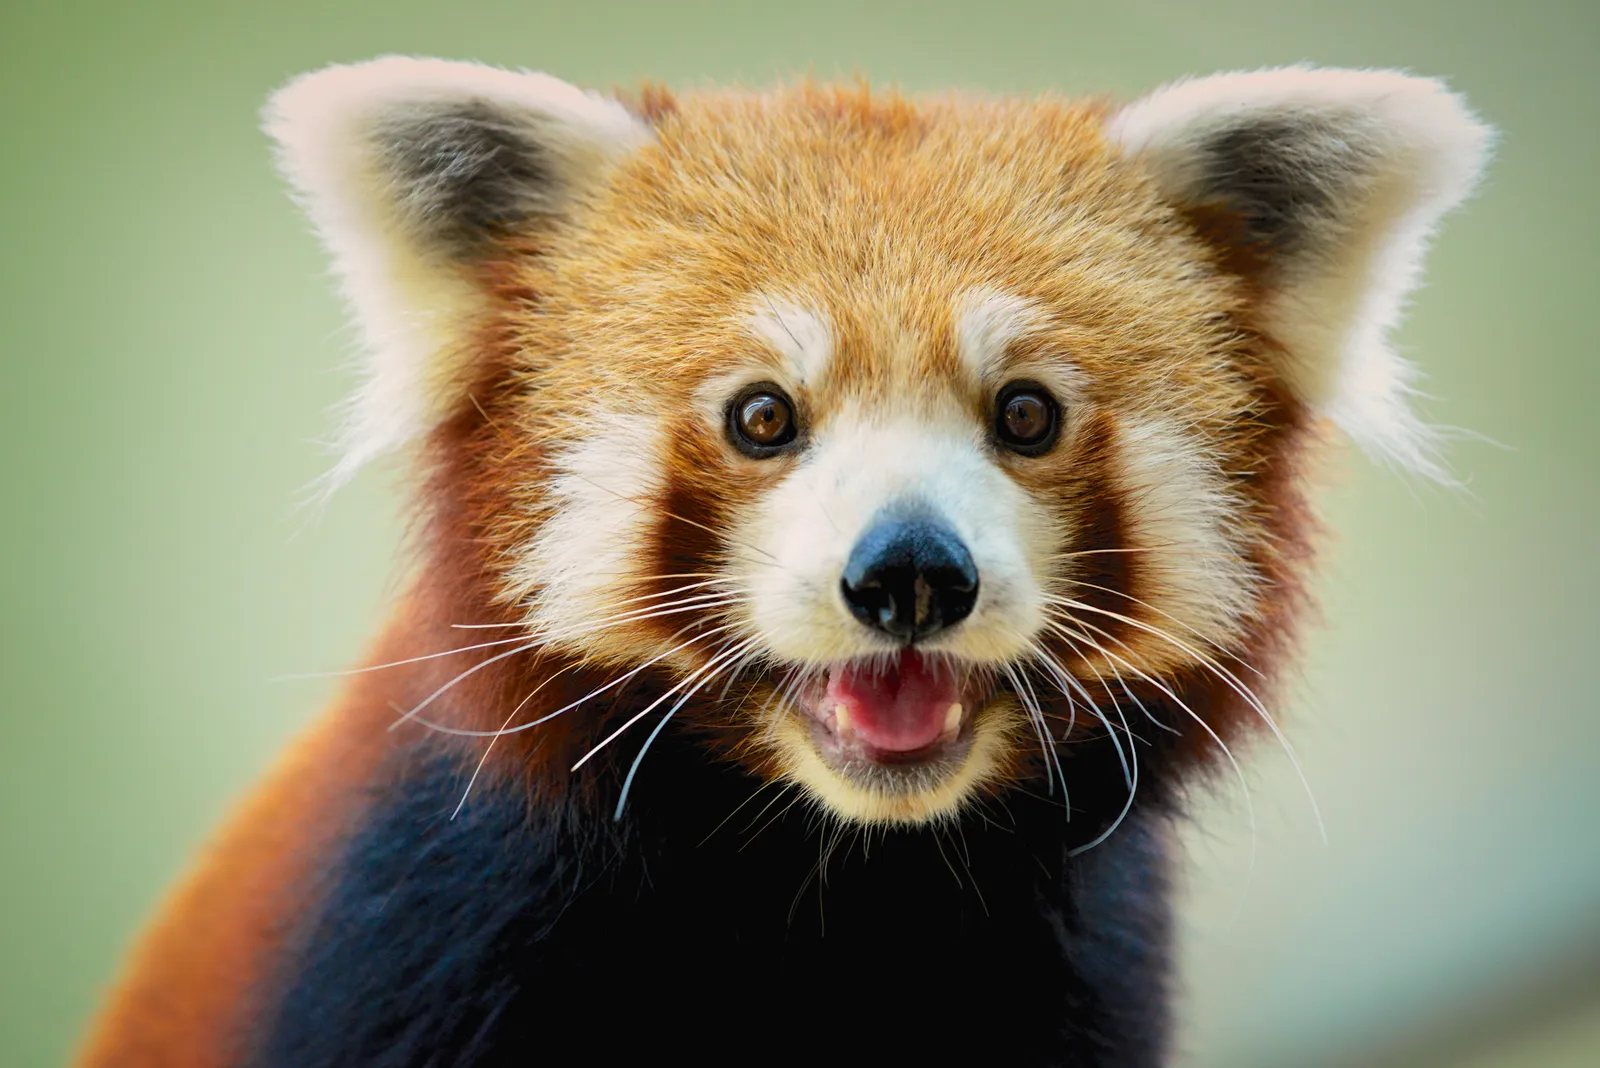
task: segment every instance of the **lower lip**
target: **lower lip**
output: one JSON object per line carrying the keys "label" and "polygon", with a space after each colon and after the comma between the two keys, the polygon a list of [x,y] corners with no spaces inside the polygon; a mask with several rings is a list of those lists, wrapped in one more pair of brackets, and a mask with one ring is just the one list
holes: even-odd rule
{"label": "lower lip", "polygon": [[858,766],[885,768],[914,768],[949,763],[963,758],[971,746],[970,716],[955,732],[945,734],[932,744],[913,750],[888,750],[877,748],[849,735],[841,736],[829,725],[812,717],[812,736],[821,754],[828,763],[840,769]]}

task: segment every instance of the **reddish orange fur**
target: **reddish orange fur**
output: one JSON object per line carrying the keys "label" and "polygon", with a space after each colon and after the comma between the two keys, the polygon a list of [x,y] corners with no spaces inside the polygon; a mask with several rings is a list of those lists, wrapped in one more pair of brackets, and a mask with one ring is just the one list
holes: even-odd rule
{"label": "reddish orange fur", "polygon": [[[783,466],[741,464],[686,413],[700,380],[752,344],[736,322],[751,291],[825,293],[846,357],[810,419],[826,422],[830,396],[901,407],[923,404],[916,390],[948,391],[956,371],[949,332],[952,298],[964,288],[987,282],[1035,299],[1056,315],[1050,331],[1029,344],[1070,354],[1094,385],[1100,427],[1042,461],[1011,463],[1010,473],[1040,500],[1052,501],[1066,528],[1125,493],[1106,472],[1100,434],[1115,436],[1119,410],[1154,396],[1170,402],[1223,450],[1222,467],[1256,474],[1239,480],[1250,506],[1242,517],[1253,561],[1275,585],[1236,651],[1267,645],[1264,634],[1287,632],[1304,545],[1303,505],[1293,476],[1306,416],[1275,383],[1270,343],[1250,325],[1254,278],[1232,274],[1247,262],[1202,242],[1100,138],[1101,105],[933,100],[918,105],[897,95],[805,84],[780,97],[712,94],[652,105],[661,147],[624,167],[610,192],[569,227],[540,239],[541,256],[513,253],[494,265],[496,356],[507,385],[484,384],[472,392],[484,418],[467,439],[476,411],[465,408],[444,427],[434,449],[451,471],[435,507],[476,501],[472,540],[502,551],[529,536],[542,509],[541,455],[585,435],[580,396],[619,396],[672,427],[666,484],[706,510],[675,527],[688,548],[706,550],[707,527],[767,490]],[[1135,629],[1105,624],[1158,668],[1172,668],[1174,653]],[[524,735],[503,750],[508,759],[557,759],[563,747],[547,744],[532,758]],[[1064,212],[1078,221],[1070,246],[1040,219]],[[626,628],[618,643],[660,642],[656,627]],[[720,216],[714,229],[696,220],[713,200]],[[743,177],[740,186],[706,189],[728,172]],[[1121,569],[1138,581],[1135,556]]]}
{"label": "reddish orange fur", "polygon": [[[1265,590],[1226,651],[1267,674],[1293,637],[1312,531],[1300,485],[1310,419],[1276,379],[1271,341],[1253,324],[1260,256],[1226,243],[1227,219],[1178,215],[1102,139],[1103,106],[1051,99],[1023,102],[908,97],[806,83],[770,96],[712,93],[681,98],[647,87],[636,106],[655,126],[660,143],[623,164],[612,186],[567,225],[511,236],[481,272],[495,312],[481,332],[465,395],[422,450],[423,568],[374,657],[386,661],[436,652],[499,631],[453,630],[450,625],[518,622],[510,567],[551,509],[544,492],[553,451],[585,438],[586,397],[618,397],[669,428],[664,490],[653,500],[661,549],[640,576],[677,571],[715,557],[713,529],[767,490],[786,468],[739,461],[694,417],[696,387],[753,343],[736,322],[751,292],[799,292],[826,299],[846,361],[808,419],[825,424],[833,397],[914,409],[959,388],[949,311],[959,292],[990,284],[1033,299],[1052,314],[1050,327],[1027,344],[1070,354],[1092,385],[1095,413],[1056,454],[1006,469],[1090,549],[1125,548],[1116,515],[1128,492],[1112,469],[1125,410],[1158,397],[1216,447],[1246,506],[1237,520]],[[272,896],[356,815],[354,790],[386,743],[388,723],[465,665],[453,657],[362,678],[239,812],[145,937],[81,1061],[86,1065],[209,1066],[228,1062],[232,1029],[249,1005],[238,993],[263,971],[289,903]],[[524,708],[526,720],[583,694],[596,677],[562,654],[527,653],[475,674],[428,714],[457,726],[491,730],[555,669],[571,669]],[[531,804],[595,782],[566,770],[615,720],[574,714],[497,742],[496,759],[528,777]],[[1131,626],[1101,621],[1153,671],[1172,681],[1224,739],[1236,738],[1255,714],[1216,680]],[[598,666],[661,646],[681,621],[618,627],[591,643]],[[772,754],[742,738],[737,717],[691,709],[717,749],[773,775]],[[1140,596],[1141,558],[1133,552],[1080,572]],[[1216,757],[1210,737],[1186,726],[1196,762]],[[619,584],[622,596],[661,590],[663,581],[641,576]],[[1106,605],[1158,625],[1160,620],[1108,599]],[[1019,775],[1038,757],[1013,753]]]}
{"label": "reddish orange fur", "polygon": [[[77,1061],[85,1065],[204,1068],[235,1063],[242,1053],[238,1043],[243,1022],[255,1008],[286,934],[309,903],[291,895],[318,856],[358,821],[363,784],[388,742],[384,729],[392,718],[373,680],[360,678],[288,751],[220,829],[180,883],[169,893],[156,920],[143,933]],[[375,649],[379,659],[411,644],[406,623],[399,623]]]}

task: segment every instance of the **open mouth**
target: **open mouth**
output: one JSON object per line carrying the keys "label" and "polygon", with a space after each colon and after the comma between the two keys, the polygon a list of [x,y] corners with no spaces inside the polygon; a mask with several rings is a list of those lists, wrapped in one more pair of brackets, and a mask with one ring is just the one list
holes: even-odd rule
{"label": "open mouth", "polygon": [[972,744],[972,721],[990,695],[992,686],[960,663],[906,649],[891,661],[856,661],[833,665],[805,696],[802,706],[810,722],[812,739],[824,761],[840,774],[886,787],[899,779],[925,781],[930,769],[960,767]]}

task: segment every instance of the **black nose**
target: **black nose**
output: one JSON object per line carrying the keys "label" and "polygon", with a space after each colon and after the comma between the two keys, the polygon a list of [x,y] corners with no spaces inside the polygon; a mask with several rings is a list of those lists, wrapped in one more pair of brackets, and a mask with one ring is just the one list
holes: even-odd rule
{"label": "black nose", "polygon": [[875,524],[858,540],[846,564],[840,584],[844,600],[858,620],[907,644],[923,640],[962,621],[972,611],[977,595],[979,576],[970,553],[957,535],[940,523],[921,517],[884,519]]}

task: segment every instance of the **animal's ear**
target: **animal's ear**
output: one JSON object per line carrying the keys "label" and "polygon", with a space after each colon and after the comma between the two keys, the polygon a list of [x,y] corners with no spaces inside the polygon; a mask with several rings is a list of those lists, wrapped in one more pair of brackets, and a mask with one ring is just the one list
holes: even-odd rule
{"label": "animal's ear", "polygon": [[1434,455],[1432,434],[1410,408],[1412,368],[1391,349],[1387,336],[1417,280],[1426,245],[1440,217],[1468,196],[1487,158],[1491,131],[1438,81],[1390,72],[1293,68],[1215,76],[1167,86],[1113,114],[1106,129],[1111,141],[1145,168],[1163,196],[1183,210],[1232,265],[1262,287],[1265,325],[1286,350],[1285,378],[1291,389],[1369,451],[1434,477],[1445,477]]}
{"label": "animal's ear", "polygon": [[459,397],[471,321],[485,305],[473,268],[494,255],[501,238],[532,226],[552,224],[603,184],[614,162],[651,138],[650,128],[619,103],[541,74],[519,73],[472,64],[397,57],[326,69],[297,78],[272,96],[264,112],[265,129],[277,144],[278,161],[334,262],[367,350],[366,379],[351,402],[333,482],[340,482],[371,458],[391,450],[424,432]]}

